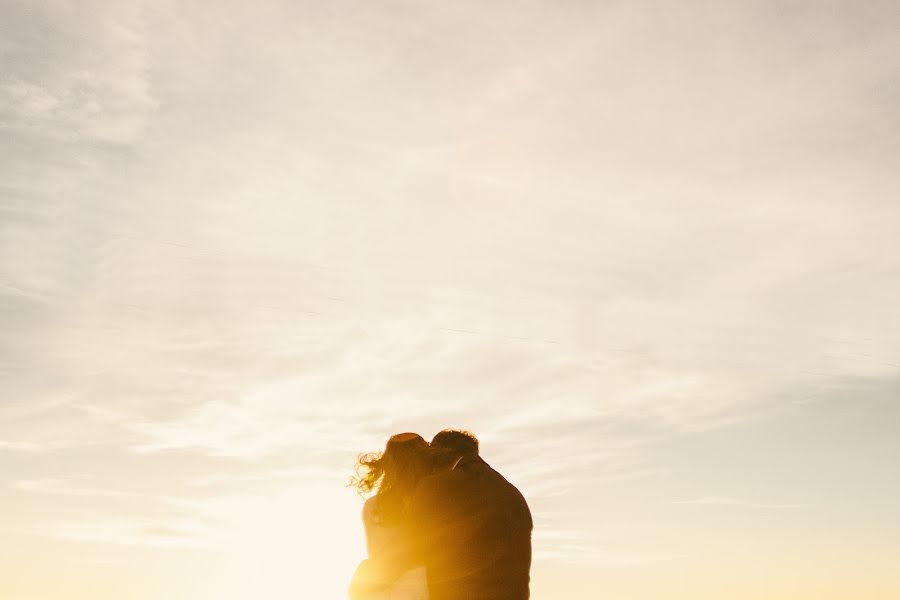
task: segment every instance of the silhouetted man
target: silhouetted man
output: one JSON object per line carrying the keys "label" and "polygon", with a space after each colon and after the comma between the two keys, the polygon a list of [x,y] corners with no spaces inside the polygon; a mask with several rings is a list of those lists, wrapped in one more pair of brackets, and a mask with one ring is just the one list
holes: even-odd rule
{"label": "silhouetted man", "polygon": [[519,490],[479,457],[477,437],[465,432],[445,429],[434,437],[430,446],[439,451],[440,465],[436,473],[421,482],[412,500],[411,513],[412,535],[419,555],[425,562],[431,600],[525,600],[529,598],[532,519],[527,503]]}

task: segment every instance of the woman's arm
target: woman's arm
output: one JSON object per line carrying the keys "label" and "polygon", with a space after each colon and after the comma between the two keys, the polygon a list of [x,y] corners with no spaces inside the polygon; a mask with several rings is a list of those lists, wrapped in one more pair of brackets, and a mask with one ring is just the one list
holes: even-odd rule
{"label": "woman's arm", "polygon": [[350,590],[350,600],[364,600],[385,589],[407,571],[422,563],[416,552],[416,541],[413,534],[415,528],[407,525],[386,528],[379,525],[376,512],[377,496],[367,500],[363,508],[362,515],[366,540],[368,558],[359,564],[351,581]]}

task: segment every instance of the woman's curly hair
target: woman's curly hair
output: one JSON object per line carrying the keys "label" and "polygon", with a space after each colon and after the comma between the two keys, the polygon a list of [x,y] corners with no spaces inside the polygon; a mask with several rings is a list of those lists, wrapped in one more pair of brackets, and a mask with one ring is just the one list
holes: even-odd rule
{"label": "woman's curly hair", "polygon": [[359,455],[356,467],[356,476],[351,479],[350,486],[356,488],[363,495],[375,491],[378,499],[375,506],[376,514],[381,522],[394,522],[405,514],[414,490],[419,481],[432,471],[428,444],[420,435],[413,433],[401,433],[393,436],[389,439],[383,452],[376,452]]}

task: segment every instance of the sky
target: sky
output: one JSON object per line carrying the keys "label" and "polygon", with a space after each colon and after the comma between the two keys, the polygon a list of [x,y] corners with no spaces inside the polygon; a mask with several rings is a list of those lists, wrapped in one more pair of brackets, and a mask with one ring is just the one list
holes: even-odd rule
{"label": "sky", "polygon": [[380,449],[391,433],[465,427],[480,436],[484,458],[524,491],[535,517],[532,597],[538,600],[890,599],[900,595],[900,476],[900,109],[900,9],[895,2],[594,2],[584,1],[180,2],[0,0],[0,597],[9,600],[223,600],[340,599],[364,548],[359,497],[346,487],[358,453]]}

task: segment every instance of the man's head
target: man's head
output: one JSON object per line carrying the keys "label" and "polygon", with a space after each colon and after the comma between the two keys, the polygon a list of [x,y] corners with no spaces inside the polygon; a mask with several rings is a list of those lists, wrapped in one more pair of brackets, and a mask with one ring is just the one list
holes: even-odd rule
{"label": "man's head", "polygon": [[467,431],[451,429],[445,429],[436,434],[430,443],[431,447],[446,450],[458,456],[479,456],[479,442],[475,435]]}

